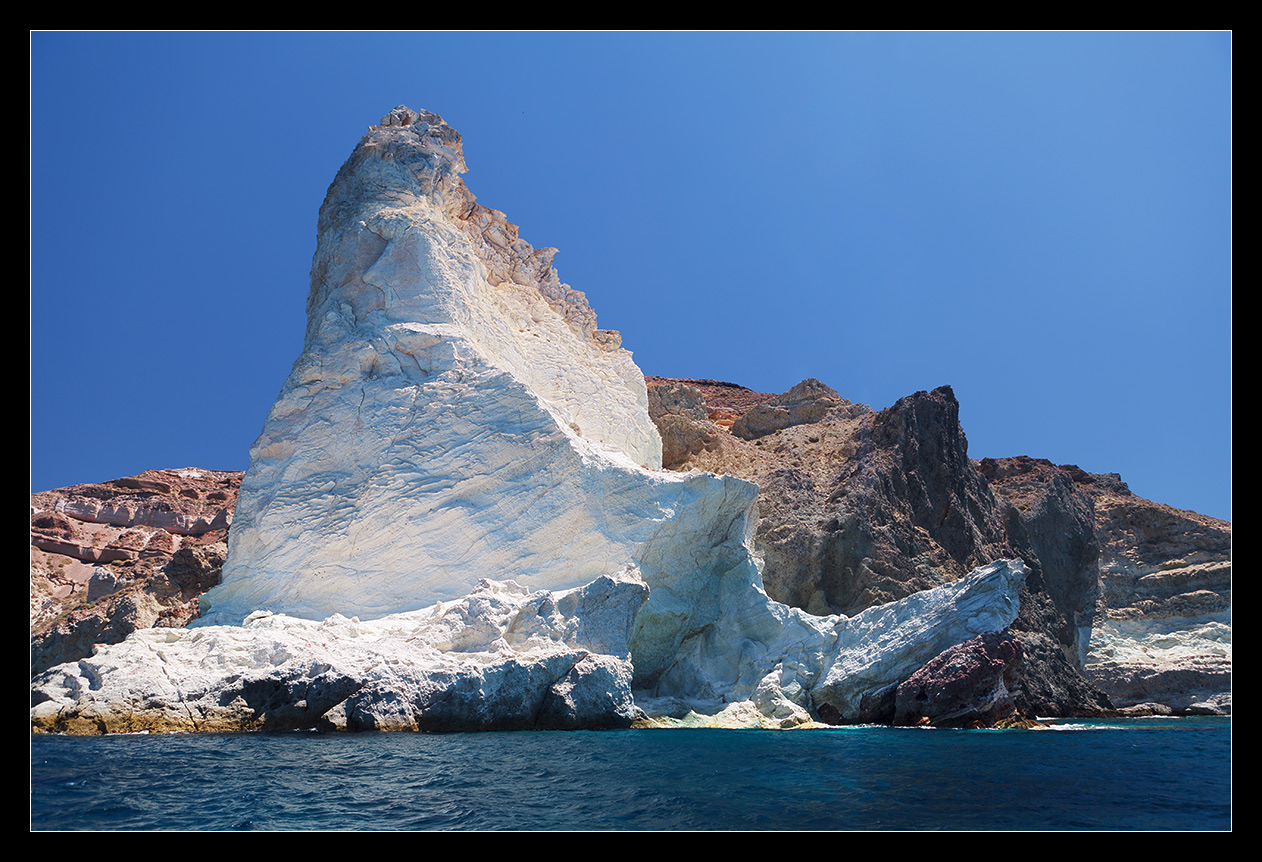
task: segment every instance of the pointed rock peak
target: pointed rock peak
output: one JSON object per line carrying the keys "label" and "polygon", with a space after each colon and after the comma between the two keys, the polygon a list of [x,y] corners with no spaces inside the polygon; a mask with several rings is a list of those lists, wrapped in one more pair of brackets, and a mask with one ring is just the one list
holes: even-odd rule
{"label": "pointed rock peak", "polygon": [[425,110],[415,111],[404,105],[399,105],[383,116],[379,124],[375,126],[370,126],[370,136],[375,132],[407,132],[423,140],[453,144],[459,150],[461,137],[457,131],[448,125],[440,115]]}
{"label": "pointed rock peak", "polygon": [[836,391],[814,378],[807,378],[794,386],[786,393],[777,400],[787,404],[820,398],[840,399],[840,395]]}
{"label": "pointed rock peak", "polygon": [[366,200],[399,201],[408,197],[430,196],[454,213],[467,212],[474,204],[474,199],[460,181],[458,176],[468,171],[463,157],[461,135],[434,112],[413,110],[401,104],[383,116],[379,125],[371,125],[331,185],[321,210],[321,230],[329,226],[340,225],[351,209]]}
{"label": "pointed rock peak", "polygon": [[[401,126],[408,126],[414,124],[420,118],[420,114],[404,105],[398,105],[383,117],[380,123],[380,127]],[[427,112],[427,116],[437,118],[439,122],[443,122],[439,116]]]}

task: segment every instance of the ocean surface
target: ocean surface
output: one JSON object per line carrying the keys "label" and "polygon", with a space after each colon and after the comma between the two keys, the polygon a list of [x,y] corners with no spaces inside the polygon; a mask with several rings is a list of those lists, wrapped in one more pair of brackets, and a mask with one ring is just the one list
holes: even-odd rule
{"label": "ocean surface", "polygon": [[803,731],[657,730],[467,734],[339,734],[139,735],[99,737],[31,737],[31,828],[38,830],[746,830],[1231,829],[1231,727],[1229,717],[1060,722],[1050,731],[979,731],[858,727]]}

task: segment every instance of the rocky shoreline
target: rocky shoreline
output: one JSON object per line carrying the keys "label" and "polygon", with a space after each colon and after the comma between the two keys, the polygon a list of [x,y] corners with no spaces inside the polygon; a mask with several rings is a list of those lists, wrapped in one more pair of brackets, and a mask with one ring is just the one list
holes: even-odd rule
{"label": "rocky shoreline", "polygon": [[911,394],[882,411],[848,401],[820,380],[806,379],[779,396],[713,380],[644,379],[616,332],[600,329],[585,296],[559,280],[549,250],[529,245],[502,213],[479,205],[459,176],[465,169],[460,136],[435,114],[398,107],[369,129],[332,183],[320,212],[304,347],[252,450],[250,471],[169,470],[31,495],[32,728],[42,732],[103,733],[149,730],[470,730],[615,727],[674,722],[783,728],[852,723],[1013,726],[1039,715],[1096,716],[1142,711],[1230,713],[1230,524],[1136,498],[1119,478],[1025,457],[972,461],[951,387]]}

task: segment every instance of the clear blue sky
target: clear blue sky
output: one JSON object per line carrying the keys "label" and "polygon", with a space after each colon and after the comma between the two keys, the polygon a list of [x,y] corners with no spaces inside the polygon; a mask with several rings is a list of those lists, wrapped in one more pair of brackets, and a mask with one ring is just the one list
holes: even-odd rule
{"label": "clear blue sky", "polygon": [[1139,495],[1230,519],[1231,341],[1231,35],[1222,33],[824,34],[210,34],[34,33],[31,38],[31,490],[182,466],[245,469],[249,447],[300,348],[317,209],[333,176],[367,126],[399,102],[437,112],[464,135],[468,185],[484,204],[504,211],[534,246],[555,246],[561,279],[587,294],[603,326],[620,330],[645,374],[717,378],[776,393],[811,375],[877,409],[917,390],[953,385],[973,458],[1025,454],[1121,475]]}

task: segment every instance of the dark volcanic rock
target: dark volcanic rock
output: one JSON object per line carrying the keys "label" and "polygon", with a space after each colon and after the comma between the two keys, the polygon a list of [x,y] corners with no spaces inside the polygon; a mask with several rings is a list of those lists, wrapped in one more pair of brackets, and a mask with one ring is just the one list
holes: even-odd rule
{"label": "dark volcanic rock", "polygon": [[[958,404],[950,387],[912,394],[879,413],[838,399],[818,381],[805,381],[790,394],[766,400],[752,408],[765,413],[780,404],[834,405],[795,424],[765,433],[750,442],[721,432],[677,466],[730,473],[759,483],[759,522],[754,545],[764,558],[764,583],[770,597],[813,613],[854,613],[957,579],[979,565],[1001,558],[1023,558],[1031,573],[1022,595],[1022,613],[1013,629],[1028,653],[1012,692],[1022,709],[1032,713],[1096,715],[1109,708],[1107,699],[1084,678],[1080,670],[1097,596],[1095,568],[1099,552],[1091,497],[1076,488],[1073,477],[1046,463],[1047,472],[1022,464],[970,461]],[[997,494],[986,473],[1009,480]],[[873,701],[872,715],[888,709]],[[672,427],[653,414],[661,429]]]}
{"label": "dark volcanic rock", "polygon": [[1023,646],[1027,661],[1014,695],[1020,710],[1027,715],[1064,715],[1066,704],[1073,704],[1073,715],[1103,715],[1112,708],[1108,698],[1082,675],[1099,597],[1098,548],[1093,499],[1078,487],[1070,469],[1058,467],[1045,460],[1022,457],[983,460],[976,465],[997,496],[1008,503],[1007,530],[1009,541],[1031,568],[1017,621],[1011,627]]}
{"label": "dark volcanic rock", "polygon": [[1020,518],[1010,518],[1008,533],[1014,544],[1023,550],[1028,564],[1033,561],[1030,587],[1050,597],[1058,616],[1056,641],[1071,650],[1071,660],[1080,666],[1085,660],[1099,592],[1099,543],[1097,539],[1093,498],[1078,488],[1070,472],[1047,461],[1023,457],[982,460],[978,466],[994,491],[1012,503]]}
{"label": "dark volcanic rock", "polygon": [[848,614],[956,579],[975,567],[1000,558],[1017,556],[1006,540],[1002,509],[967,455],[967,442],[958,421],[958,404],[949,386],[902,398],[891,407],[866,417],[859,428],[853,456],[830,484],[827,498],[831,517],[822,524],[824,535],[820,550],[820,584],[830,607]]}
{"label": "dark volcanic rock", "polygon": [[1022,655],[1021,644],[1014,635],[1004,632],[982,635],[944,651],[896,688],[893,724],[905,726],[921,724],[948,727],[988,726],[1015,713],[1016,706],[1010,693]]}

